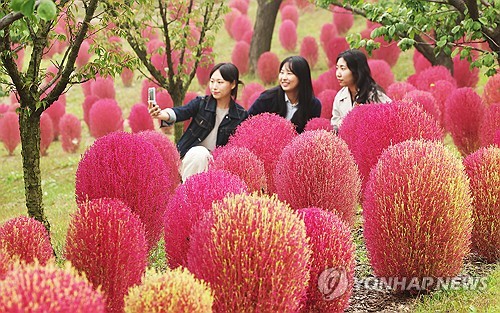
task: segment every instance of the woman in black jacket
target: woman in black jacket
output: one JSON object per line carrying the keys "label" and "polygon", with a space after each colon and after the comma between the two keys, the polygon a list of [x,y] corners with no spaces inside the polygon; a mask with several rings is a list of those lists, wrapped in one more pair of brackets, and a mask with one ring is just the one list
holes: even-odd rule
{"label": "woman in black jacket", "polygon": [[183,182],[192,175],[206,170],[211,156],[211,152],[215,147],[225,145],[228,141],[229,137],[240,123],[248,117],[247,111],[235,101],[239,83],[239,72],[236,66],[231,63],[219,63],[213,67],[210,73],[210,80],[209,84],[211,96],[197,97],[184,106],[161,110],[157,104],[153,102],[148,103],[149,112],[152,117],[161,120],[161,126],[169,126],[177,122],[193,119],[177,145],[182,160],[181,174]]}
{"label": "woman in black jacket", "polygon": [[284,59],[280,64],[279,85],[263,92],[254,102],[248,111],[249,115],[254,115],[265,112],[275,113],[291,121],[296,127],[297,132],[301,133],[309,120],[316,117],[320,117],[321,111],[321,103],[314,95],[309,64],[306,59],[300,56],[291,56]]}

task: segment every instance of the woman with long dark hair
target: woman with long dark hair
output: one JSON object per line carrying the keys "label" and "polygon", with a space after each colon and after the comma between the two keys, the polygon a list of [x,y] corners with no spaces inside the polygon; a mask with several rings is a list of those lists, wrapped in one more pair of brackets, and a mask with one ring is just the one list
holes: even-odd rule
{"label": "woman with long dark hair", "polygon": [[309,64],[306,59],[300,56],[291,56],[284,59],[280,64],[279,85],[265,91],[257,98],[248,111],[249,115],[254,115],[265,112],[275,113],[291,121],[296,127],[298,133],[302,132],[307,122],[311,119],[320,116],[321,112],[321,103],[314,95]]}
{"label": "woman with long dark hair", "polygon": [[248,117],[247,111],[241,106],[235,102],[237,96],[238,86],[241,82],[239,78],[239,72],[236,66],[231,63],[219,63],[213,67],[210,73],[209,87],[211,94],[203,97],[197,97],[184,106],[161,110],[155,102],[151,101],[148,104],[150,115],[154,118],[161,120],[161,127],[169,126],[176,122],[180,122],[192,118],[191,122],[177,144],[177,148],[182,159],[181,177],[183,182],[192,175],[206,170],[211,156],[211,151],[217,146],[222,146],[227,143],[230,135],[234,133],[237,126]]}
{"label": "woman with long dark hair", "polygon": [[352,110],[354,106],[370,103],[379,103],[390,102],[391,100],[384,92],[382,88],[372,78],[370,69],[365,54],[358,50],[354,49],[350,49],[342,52],[337,56],[336,72],[336,76],[341,87],[342,87],[336,95],[333,104],[331,124],[337,131],[344,117]]}

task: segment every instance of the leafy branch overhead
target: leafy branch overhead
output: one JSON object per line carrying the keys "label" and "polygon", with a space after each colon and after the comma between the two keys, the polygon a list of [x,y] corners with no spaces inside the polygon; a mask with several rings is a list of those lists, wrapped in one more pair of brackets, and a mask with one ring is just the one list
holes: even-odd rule
{"label": "leafy branch overhead", "polygon": [[500,62],[500,7],[497,0],[468,1],[460,0],[382,0],[373,3],[361,0],[346,0],[342,1],[328,0],[317,0],[316,3],[324,7],[331,5],[344,7],[353,12],[381,25],[373,30],[369,39],[362,39],[359,34],[352,34],[348,39],[352,47],[365,47],[369,53],[381,45],[372,39],[383,36],[386,41],[398,41],[398,45],[403,51],[414,47],[428,59],[434,65],[444,65],[451,69],[451,58],[459,54],[462,59],[466,59],[471,62],[471,66],[486,69],[486,74],[491,76],[495,74]]}
{"label": "leafy branch overhead", "polygon": [[35,14],[41,19],[46,21],[53,20],[57,15],[57,10],[56,6],[54,2],[50,0],[37,0],[39,1],[31,0],[11,0],[11,8],[14,12],[18,12],[25,16],[29,17]]}

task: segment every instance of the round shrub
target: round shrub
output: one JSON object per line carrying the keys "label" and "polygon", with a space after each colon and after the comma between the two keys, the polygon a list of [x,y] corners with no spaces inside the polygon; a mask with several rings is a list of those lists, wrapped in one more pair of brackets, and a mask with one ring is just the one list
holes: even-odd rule
{"label": "round shrub", "polygon": [[289,20],[284,20],[281,24],[279,30],[279,38],[281,45],[286,51],[290,52],[295,50],[297,43],[297,34],[296,25],[293,21]]}
{"label": "round shrub", "polygon": [[127,87],[131,87],[133,83],[134,74],[133,70],[130,69],[125,67],[124,69],[123,67],[120,77],[124,86]]}
{"label": "round shrub", "polygon": [[0,282],[0,311],[5,313],[28,312],[44,312],[63,313],[67,312],[84,313],[89,312],[102,313],[106,312],[102,295],[93,289],[86,278],[78,276],[75,270],[67,266],[62,269],[53,264],[44,266],[37,264],[24,267],[20,267],[7,273],[5,279]]}
{"label": "round shrub", "polygon": [[408,92],[403,98],[402,101],[407,102],[413,102],[418,104],[428,113],[432,116],[439,122],[441,121],[441,112],[438,104],[432,93],[424,91],[418,90]]}
{"label": "round shrub", "polygon": [[325,53],[329,52],[328,51],[328,44],[331,38],[335,38],[338,37],[338,32],[336,27],[335,24],[331,23],[324,23],[321,28],[320,33],[320,43]]}
{"label": "round shrub", "polygon": [[216,170],[224,170],[236,175],[245,182],[249,192],[266,192],[267,186],[265,170],[263,162],[254,154],[246,148],[238,147],[219,147],[212,152],[213,159],[210,163],[209,167],[209,171]]}
{"label": "round shrub", "polygon": [[98,77],[92,82],[91,87],[91,94],[95,95],[101,99],[115,99],[116,91],[115,93],[114,81],[113,77],[110,76],[105,78],[101,77]]}
{"label": "round shrub", "polygon": [[336,214],[349,225],[353,225],[356,206],[359,198],[361,183],[356,163],[345,142],[334,134],[323,130],[305,132],[294,138],[291,143],[284,148],[276,166],[274,179],[278,195],[280,199],[289,203],[292,208],[297,210],[308,207],[319,207]]}
{"label": "round shrub", "polygon": [[383,37],[377,37],[373,41],[380,43],[380,47],[372,52],[372,58],[386,61],[390,67],[394,67],[398,61],[401,51],[396,42],[392,41],[394,42],[388,43],[390,42],[385,41]]}
{"label": "round shrub", "polygon": [[262,82],[266,85],[271,84],[278,80],[278,75],[280,70],[279,65],[280,67],[280,61],[277,55],[271,51],[267,51],[262,54],[259,58],[257,64],[257,73]]}
{"label": "round shrub", "polygon": [[139,218],[121,200],[108,198],[101,198],[79,204],[79,210],[72,216],[66,237],[65,256],[72,263],[75,268],[84,273],[95,288],[101,286],[106,299],[107,312],[122,312],[124,305],[124,297],[127,293],[128,288],[139,283],[146,269],[148,258],[148,253],[144,227]]}
{"label": "round shrub", "polygon": [[224,16],[224,26],[227,33],[234,39],[234,38],[231,32],[234,21],[238,16],[242,15],[240,11],[238,10],[234,10],[234,9],[230,11]]}
{"label": "round shrub", "polygon": [[[319,75],[316,81],[316,83],[320,82],[319,83],[321,87],[317,93],[315,89],[315,94],[320,94],[322,91],[330,89],[339,91],[341,88],[336,77],[336,71],[335,66],[330,69],[326,71]],[[315,83],[313,81],[313,88],[315,87]],[[333,107],[333,102],[332,105]]]}
{"label": "round shrub", "polygon": [[475,67],[471,69],[470,66],[470,62],[466,59],[460,59],[460,55],[458,55],[453,58],[453,76],[457,83],[457,87],[470,87],[475,88],[479,80],[479,68]]}
{"label": "round shrub", "polygon": [[445,80],[438,80],[431,86],[429,91],[432,93],[438,104],[439,108],[441,112],[441,116],[440,125],[444,128],[444,118],[445,106],[447,98],[451,95],[456,88],[456,85],[449,81]]}
{"label": "round shrub", "polygon": [[19,117],[16,113],[12,112],[5,112],[0,119],[0,141],[2,141],[5,147],[9,153],[9,155],[13,155],[14,151],[19,144],[21,140],[20,136],[19,123]]}
{"label": "round shrub", "polygon": [[475,151],[480,147],[479,134],[479,127],[485,111],[485,106],[480,97],[472,88],[468,87],[460,88],[453,91],[446,101],[444,115],[444,123],[445,127],[450,133],[457,148],[463,156],[467,155]]}
{"label": "round shrub", "polygon": [[88,80],[88,81],[81,83],[82,90],[85,97],[86,97],[92,94],[91,89],[92,82],[95,80]]}
{"label": "round shrub", "polygon": [[42,113],[40,117],[40,153],[43,157],[47,155],[47,150],[50,145],[54,139],[54,128],[52,120],[48,114],[44,113]]}
{"label": "round shrub", "polygon": [[293,22],[295,26],[298,26],[299,17],[299,13],[297,7],[293,5],[286,5],[280,9],[281,18],[282,22],[289,20]]}
{"label": "round shrub", "polygon": [[214,61],[213,50],[211,47],[208,47],[204,49],[200,62],[196,70],[196,76],[198,81],[201,86],[205,86],[209,83],[210,77],[210,72],[214,65]]}
{"label": "round shrub", "polygon": [[376,163],[383,150],[390,146],[404,141],[410,139],[442,140],[443,136],[442,130],[436,120],[422,109],[420,106],[399,101],[393,101],[392,103],[376,104],[367,104],[356,107],[346,116],[341,125],[339,131],[339,136],[346,141],[358,165],[362,180],[362,187],[363,191],[371,169]]}
{"label": "round shrub", "polygon": [[93,95],[89,95],[87,96],[86,96],[83,103],[82,102],[83,116],[84,120],[90,131],[90,127],[89,114],[91,108],[94,103],[100,99],[97,96]]}
{"label": "round shrub", "polygon": [[395,81],[393,73],[390,66],[386,61],[379,59],[369,59],[368,64],[370,68],[373,79],[385,90]]}
{"label": "round shrub", "polygon": [[415,49],[413,56],[413,63],[416,74],[421,72],[428,68],[432,67],[432,64],[425,58],[423,54],[422,54],[417,50]]}
{"label": "round shrub", "polygon": [[230,8],[238,10],[241,14],[246,15],[248,10],[248,1],[242,0],[231,0],[228,5]]}
{"label": "round shrub", "polygon": [[436,81],[441,80],[446,80],[455,85],[456,85],[456,80],[452,76],[449,70],[445,67],[441,65],[436,65],[438,66],[433,66],[426,69],[419,73],[417,77],[414,85],[419,89],[425,91],[429,91]]}
{"label": "round shrub", "polygon": [[174,107],[173,106],[173,100],[167,90],[166,90],[163,89],[156,92],[156,99],[157,103],[161,109],[170,108]]}
{"label": "round shrub", "polygon": [[53,128],[53,139],[57,139],[60,133],[59,127],[59,123],[61,118],[66,112],[66,107],[65,100],[59,99],[52,103],[49,108],[48,108],[43,112],[49,115],[52,120]]}
{"label": "round shrub", "polygon": [[184,268],[172,269],[160,274],[153,271],[148,271],[140,286],[136,286],[131,288],[125,298],[125,313],[132,313],[139,312],[148,313],[188,312],[197,313],[207,313],[212,312],[212,307],[214,299],[213,294],[209,286],[204,282],[195,278],[194,275]]}
{"label": "round shrub", "polygon": [[36,259],[42,266],[48,263],[54,256],[48,232],[42,223],[30,217],[21,216],[7,220],[0,228],[0,246],[5,253],[11,258],[15,257],[24,262],[29,263],[34,263]]}
{"label": "round shrub", "polygon": [[253,35],[253,30],[247,30],[244,34],[242,38],[242,41],[244,41],[248,43],[249,44],[251,44],[251,42]]}
{"label": "round shrub", "polygon": [[395,82],[388,86],[386,90],[386,94],[393,100],[402,100],[407,93],[412,91],[417,90],[412,84],[405,82]]}
{"label": "round shrub", "polygon": [[231,35],[237,42],[242,40],[243,37],[246,31],[254,29],[253,28],[252,23],[250,19],[247,15],[242,14],[235,17],[233,23],[232,21]]}
{"label": "round shrub", "polygon": [[249,44],[245,41],[240,41],[235,44],[235,45],[232,51],[231,60],[231,61],[238,69],[240,73],[240,75],[243,75],[247,73],[249,68],[249,60],[250,44]]}
{"label": "round shrub", "polygon": [[239,125],[235,132],[229,139],[228,146],[241,147],[246,148],[256,155],[264,164],[265,172],[266,170],[267,192],[272,195],[276,190],[273,177],[276,165],[283,148],[290,143],[297,134],[294,125],[289,121],[275,114],[263,113],[249,118]]}
{"label": "round shrub", "polygon": [[313,118],[307,122],[307,123],[304,129],[305,131],[320,130],[333,131],[333,127],[331,123],[330,119],[324,118],[318,117],[320,118]]}
{"label": "round shrub", "polygon": [[[163,52],[154,52],[151,56],[151,63],[161,74],[161,75],[165,77],[167,75],[166,68],[168,68],[167,58],[165,52],[161,51]],[[175,56],[174,69],[175,73],[177,68],[178,64],[178,61],[177,56]],[[176,52],[171,53],[174,55]],[[174,61],[174,59],[171,60]]]}
{"label": "round shrub", "polygon": [[[298,213],[303,219],[305,223],[307,234],[312,252],[311,269],[310,273],[309,286],[305,305],[304,312],[344,312],[348,305],[349,299],[352,293],[354,283],[355,249],[349,228],[337,215],[319,208],[312,208],[299,209]],[[320,280],[325,274],[328,280],[334,275],[333,271],[336,271],[339,275],[339,284],[332,293],[327,295],[328,287],[320,283]],[[326,274],[330,269],[333,270],[330,275]]]}
{"label": "round shrub", "polygon": [[90,52],[89,54],[90,44],[88,40],[83,40],[80,47],[77,58],[75,62],[77,66],[79,68],[87,64],[91,57],[91,56]]}
{"label": "round shrub", "polygon": [[129,125],[131,129],[132,133],[137,133],[141,131],[150,130],[154,130],[154,124],[152,119],[149,113],[148,108],[144,103],[138,103],[131,107],[130,114],[128,120]]}
{"label": "round shrub", "polygon": [[311,69],[313,69],[317,63],[318,59],[319,49],[318,50],[318,45],[315,38],[311,36],[305,36],[302,40],[301,46],[300,49],[300,55],[306,59],[309,64]]}
{"label": "round shrub", "polygon": [[495,263],[500,259],[500,233],[498,230],[500,227],[500,200],[498,196],[500,193],[500,148],[496,147],[484,147],[466,157],[464,160],[465,169],[470,180],[470,187],[473,198],[473,218],[474,224],[472,234],[472,249],[487,260],[488,262]]}
{"label": "round shrub", "polygon": [[97,139],[85,153],[79,163],[76,173],[75,192],[77,203],[81,204],[88,200],[106,197],[120,199],[138,215],[145,226],[148,243],[148,247],[152,248],[160,238],[163,227],[160,222],[166,209],[167,188],[172,185],[165,174],[167,169],[164,161],[155,147],[149,143],[134,135],[121,132],[117,132]]}
{"label": "round shrub", "polygon": [[337,92],[336,90],[328,89],[321,91],[317,96],[321,103],[321,113],[320,117],[328,119],[332,119],[333,102]]}
{"label": "round shrub", "polygon": [[115,99],[98,99],[91,107],[89,114],[89,127],[91,136],[95,138],[99,138],[113,132],[119,131],[123,131],[123,122],[122,111]]}
{"label": "round shrub", "polygon": [[74,153],[78,150],[81,140],[81,122],[76,116],[72,114],[67,113],[60,119],[59,125],[61,136],[61,143],[63,151],[70,153]]}
{"label": "round shrub", "polygon": [[498,73],[491,77],[490,77],[484,86],[483,93],[483,97],[486,103],[489,105],[500,102],[500,73]]}
{"label": "round shrub", "polygon": [[[328,66],[331,68],[335,69],[336,61],[337,58],[340,53],[348,49],[349,49],[349,45],[345,37],[333,37],[328,40],[328,41],[326,45],[326,49],[325,53],[328,59]],[[372,73],[373,75],[373,70]]]}
{"label": "round shrub", "polygon": [[0,247],[0,283],[5,277],[6,273],[13,269],[14,261],[5,250],[4,247]]}
{"label": "round shrub", "polygon": [[487,146],[495,143],[495,134],[500,131],[500,102],[498,103],[494,103],[487,107],[480,126],[479,131],[479,137],[481,146]]}
{"label": "round shrub", "polygon": [[311,251],[308,244],[305,225],[298,215],[285,204],[274,197],[241,194],[229,196],[221,203],[214,204],[213,210],[204,217],[194,230],[188,257],[188,268],[196,277],[209,283],[215,293],[214,312],[242,312],[251,308],[260,312],[295,312],[299,310],[301,301],[306,294],[308,285]]}
{"label": "round shrub", "polygon": [[353,26],[354,22],[354,18],[353,13],[341,7],[335,6],[333,9],[333,21],[337,29],[339,34],[344,34]]}
{"label": "round shrub", "polygon": [[228,193],[242,193],[247,191],[246,185],[240,178],[233,174],[222,170],[204,172],[191,176],[181,185],[176,190],[168,202],[167,208],[164,217],[165,250],[169,267],[174,268],[181,266],[187,266],[187,256],[190,245],[193,226],[202,218],[204,213],[212,209],[212,203],[216,201],[221,201]]}
{"label": "round shrub", "polygon": [[260,95],[265,89],[266,88],[259,83],[255,82],[251,82],[251,83],[245,85],[242,91],[241,101],[240,103],[243,107],[248,108],[253,104],[253,100],[251,103],[249,100],[252,96],[253,95],[257,93]]}

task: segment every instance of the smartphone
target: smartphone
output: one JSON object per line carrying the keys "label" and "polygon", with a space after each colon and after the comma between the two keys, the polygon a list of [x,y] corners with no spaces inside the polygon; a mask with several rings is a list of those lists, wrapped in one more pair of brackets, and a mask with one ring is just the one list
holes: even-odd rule
{"label": "smartphone", "polygon": [[156,103],[156,99],[155,88],[153,87],[149,88],[148,89],[148,101],[152,101],[152,102]]}

